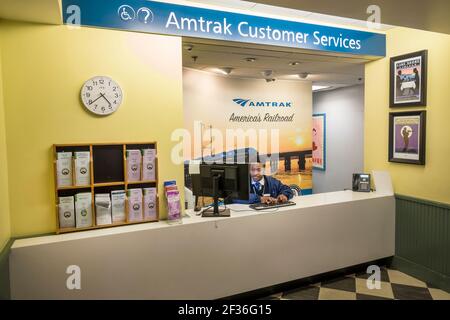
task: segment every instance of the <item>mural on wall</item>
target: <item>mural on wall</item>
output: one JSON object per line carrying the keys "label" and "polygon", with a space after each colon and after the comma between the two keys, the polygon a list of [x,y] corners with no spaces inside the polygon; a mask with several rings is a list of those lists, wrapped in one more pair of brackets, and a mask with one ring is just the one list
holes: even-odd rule
{"label": "mural on wall", "polygon": [[311,83],[306,81],[294,81],[278,80],[274,82],[267,82],[262,79],[247,79],[233,78],[196,70],[184,69],[183,73],[184,99],[184,123],[190,139],[184,139],[184,149],[186,185],[189,188],[188,164],[189,160],[207,160],[247,162],[259,161],[265,164],[265,174],[271,175],[289,185],[295,185],[301,188],[303,194],[310,194],[312,190],[312,96]]}
{"label": "mural on wall", "polygon": [[326,170],[326,114],[314,114],[313,117],[312,142],[312,160],[313,168],[315,169]]}

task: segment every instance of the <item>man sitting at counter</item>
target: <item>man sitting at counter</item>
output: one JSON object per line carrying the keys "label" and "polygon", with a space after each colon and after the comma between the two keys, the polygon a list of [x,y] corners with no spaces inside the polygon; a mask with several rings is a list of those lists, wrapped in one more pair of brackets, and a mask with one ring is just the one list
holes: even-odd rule
{"label": "man sitting at counter", "polygon": [[[264,165],[258,162],[250,164],[250,196],[249,200],[245,203],[253,204],[254,203],[265,203],[267,204],[284,203],[292,198],[294,194],[290,187],[284,184],[277,179],[263,174]],[[234,203],[242,203],[244,202],[235,199]]]}

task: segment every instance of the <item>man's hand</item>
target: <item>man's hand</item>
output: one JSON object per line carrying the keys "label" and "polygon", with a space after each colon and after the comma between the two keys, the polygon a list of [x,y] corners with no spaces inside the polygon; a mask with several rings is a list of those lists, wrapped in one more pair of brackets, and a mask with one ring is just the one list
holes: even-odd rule
{"label": "man's hand", "polygon": [[288,199],[284,194],[280,194],[277,198],[277,202],[280,203],[284,203],[288,201]]}
{"label": "man's hand", "polygon": [[261,203],[269,204],[273,204],[277,202],[277,199],[273,198],[269,196],[262,196],[260,199]]}

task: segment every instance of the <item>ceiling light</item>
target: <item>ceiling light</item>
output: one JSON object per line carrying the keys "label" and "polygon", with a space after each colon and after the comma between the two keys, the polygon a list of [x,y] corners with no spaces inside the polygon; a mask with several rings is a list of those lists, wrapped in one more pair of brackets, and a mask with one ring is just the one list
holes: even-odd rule
{"label": "ceiling light", "polygon": [[297,75],[302,79],[306,79],[309,75],[309,73],[301,73]]}
{"label": "ceiling light", "polygon": [[246,62],[252,62],[256,61],[256,59],[252,57],[248,57],[244,59]]}
{"label": "ceiling light", "polygon": [[296,66],[300,64],[300,62],[296,61],[292,61],[294,62],[290,62],[289,65],[294,66]]}
{"label": "ceiling light", "polygon": [[232,72],[233,68],[229,67],[224,67],[220,68],[217,68],[214,70],[220,73],[225,75],[229,75]]}
{"label": "ceiling light", "polygon": [[317,91],[326,89],[331,88],[331,86],[317,85],[313,85],[312,87],[312,91]]}
{"label": "ceiling light", "polygon": [[261,72],[264,77],[271,77],[273,73],[273,71],[271,70],[265,70]]}

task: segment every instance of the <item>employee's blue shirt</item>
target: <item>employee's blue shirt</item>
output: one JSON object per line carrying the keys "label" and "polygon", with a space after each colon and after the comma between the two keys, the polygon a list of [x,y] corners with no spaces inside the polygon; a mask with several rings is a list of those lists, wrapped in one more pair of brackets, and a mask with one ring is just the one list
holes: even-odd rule
{"label": "employee's blue shirt", "polygon": [[261,202],[260,198],[265,194],[270,194],[271,197],[276,198],[281,194],[285,195],[288,199],[292,199],[293,195],[293,191],[291,190],[289,186],[285,185],[277,179],[270,176],[263,175],[264,182],[264,186],[262,186],[260,190],[255,190],[255,187],[250,180],[250,196],[249,200],[233,200],[234,203],[241,203],[246,204],[259,203]]}

